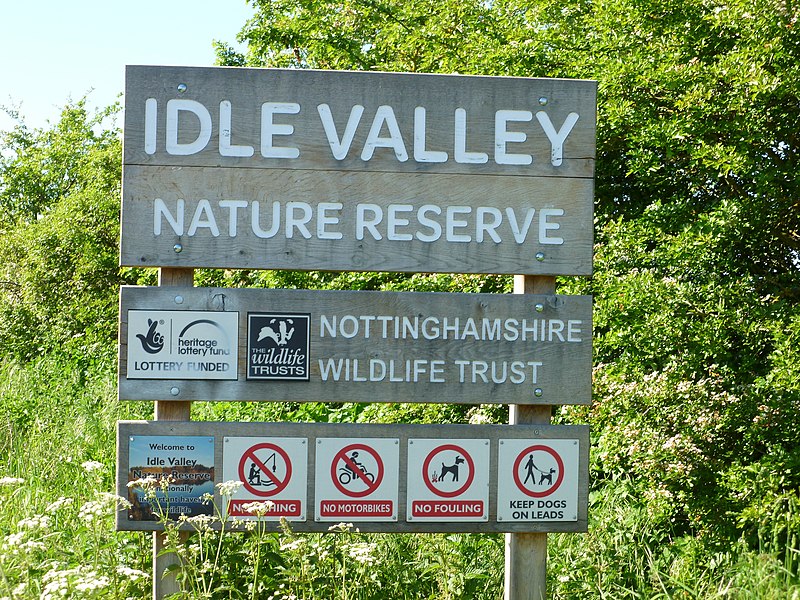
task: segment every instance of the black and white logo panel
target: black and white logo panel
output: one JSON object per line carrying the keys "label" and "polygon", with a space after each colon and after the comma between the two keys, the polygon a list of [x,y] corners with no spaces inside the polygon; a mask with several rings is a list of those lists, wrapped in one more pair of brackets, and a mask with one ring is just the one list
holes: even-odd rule
{"label": "black and white logo panel", "polygon": [[310,313],[261,312],[248,314],[247,380],[288,380],[309,381],[310,341]]}
{"label": "black and white logo panel", "polygon": [[128,310],[127,379],[197,379],[236,380],[238,357],[238,312],[183,311]]}

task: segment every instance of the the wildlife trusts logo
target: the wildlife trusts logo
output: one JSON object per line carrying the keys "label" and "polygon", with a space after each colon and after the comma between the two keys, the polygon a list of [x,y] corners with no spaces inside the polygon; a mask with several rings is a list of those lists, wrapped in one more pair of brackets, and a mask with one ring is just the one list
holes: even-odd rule
{"label": "the wildlife trusts logo", "polygon": [[139,333],[135,335],[141,343],[143,350],[149,354],[157,354],[163,349],[164,343],[164,336],[157,331],[158,321],[147,318],[148,329],[146,334]]}
{"label": "the wildlife trusts logo", "polygon": [[309,380],[310,313],[248,313],[248,359],[247,380]]}

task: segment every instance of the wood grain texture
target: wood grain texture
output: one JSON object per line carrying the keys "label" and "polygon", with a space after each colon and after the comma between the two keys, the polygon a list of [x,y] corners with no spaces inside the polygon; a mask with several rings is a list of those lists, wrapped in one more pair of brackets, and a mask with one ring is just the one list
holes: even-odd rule
{"label": "wood grain texture", "polygon": [[[119,459],[117,477],[117,490],[123,497],[127,497],[128,465],[127,440],[132,436],[214,436],[215,465],[222,465],[226,437],[257,437],[308,438],[309,448],[315,447],[317,438],[344,438],[356,440],[366,438],[397,438],[401,447],[398,506],[398,523],[361,521],[357,524],[361,531],[392,533],[425,532],[582,532],[587,530],[589,436],[589,426],[553,426],[455,425],[289,423],[168,422],[152,421],[119,421],[118,426]],[[417,438],[456,442],[460,439],[490,439],[490,469],[489,522],[432,522],[406,521],[406,493],[405,456],[408,440]],[[497,520],[498,442],[505,439],[542,440],[575,439],[580,444],[577,503],[578,513],[576,521],[557,521],[503,522]],[[315,489],[313,485],[316,466],[314,452],[309,452],[307,506],[306,522],[292,521],[292,530],[299,532],[327,532],[331,522],[314,522]],[[117,530],[157,531],[162,528],[158,522],[130,521],[125,510],[117,512]],[[215,483],[222,482],[222,468],[215,468]],[[279,530],[279,523],[267,523],[268,530]],[[510,485],[508,474],[503,474],[503,481]]]}
{"label": "wood grain texture", "polygon": [[[122,221],[121,265],[136,266],[203,267],[314,270],[484,273],[591,274],[593,237],[593,181],[589,179],[455,175],[424,175],[405,173],[353,173],[292,170],[257,170],[243,176],[240,169],[130,166],[124,169]],[[303,225],[286,225],[289,213],[292,221]],[[375,221],[374,231],[365,225]]]}
{"label": "wood grain texture", "polygon": [[[505,534],[504,600],[545,600],[547,585],[547,534],[539,532],[518,532]],[[553,407],[546,405],[537,406],[513,404],[509,406],[509,424],[513,426],[525,425],[542,426],[549,426]],[[514,276],[514,295],[556,294],[556,281],[554,277],[519,275]]]}
{"label": "wood grain texture", "polygon": [[[232,400],[497,403],[530,404],[582,404],[590,402],[591,352],[591,297],[585,296],[339,291],[191,288],[180,290],[180,304],[175,303],[175,292],[164,288],[122,288],[121,339],[137,343],[135,331],[128,332],[127,319],[128,310],[223,311],[239,314],[239,376],[237,381],[175,380],[168,371],[159,379],[128,379],[127,345],[121,346],[119,391],[121,400]],[[247,314],[263,311],[310,314],[310,381],[245,380],[247,354]],[[504,338],[504,332],[520,336],[523,318],[528,328],[561,327],[558,322],[580,321],[580,330],[569,343],[567,331],[536,341],[530,328],[525,339]],[[366,381],[356,381],[354,359],[360,361],[358,376],[369,379],[369,361],[394,362],[397,382],[375,376]],[[437,361],[442,373],[431,378],[429,366],[416,378],[405,376],[406,361]],[[323,364],[350,359],[351,378],[341,375],[337,382],[328,369],[327,381],[323,379]],[[510,363],[540,362],[534,383],[532,367],[525,366],[525,381],[512,381]],[[473,375],[473,363],[490,365],[484,375]],[[166,355],[152,358],[159,361],[177,360]],[[335,338],[324,323],[337,326]],[[402,319],[419,326],[406,330]],[[477,337],[470,332],[469,319],[475,324]],[[377,317],[386,318],[386,331]],[[463,368],[455,361],[469,361]],[[494,379],[490,367],[495,362]]]}
{"label": "wood grain texture", "polygon": [[[271,69],[128,66],[126,71],[124,161],[125,165],[214,166],[263,169],[267,168],[443,173],[520,174],[531,176],[592,177],[594,167],[596,116],[596,81],[448,75]],[[501,110],[545,112],[557,132],[571,111],[580,116],[564,142],[562,166],[551,165],[551,145],[537,117],[509,123],[507,130],[523,135],[525,139],[507,144],[507,152],[532,156],[531,165],[497,165],[495,147],[495,116]],[[211,126],[208,143],[202,151],[188,156],[170,155],[165,151],[167,102],[174,99],[199,103],[209,114]],[[398,160],[393,148],[377,147],[371,159],[363,160],[362,153],[379,107],[390,107],[409,159]],[[263,103],[289,103],[298,105],[298,114],[277,114],[270,120],[279,126],[292,127],[289,134],[274,135],[273,146],[297,148],[298,158],[274,158],[261,156]],[[363,113],[355,127],[349,153],[341,160],[334,157],[317,106],[329,105],[338,140],[342,140],[353,106],[363,106]],[[414,157],[414,120],[417,107],[425,108],[426,150],[448,153],[448,161],[420,163]],[[455,109],[465,110],[466,152],[483,152],[489,157],[484,164],[458,163],[455,159]],[[194,141],[200,132],[200,120],[189,112],[178,119],[179,144]],[[145,151],[145,102],[152,98],[156,101],[155,147]],[[223,156],[220,152],[221,131],[228,144],[253,148],[253,156]],[[230,101],[230,123],[222,122],[220,103]],[[389,125],[384,121],[378,137],[389,137]]]}

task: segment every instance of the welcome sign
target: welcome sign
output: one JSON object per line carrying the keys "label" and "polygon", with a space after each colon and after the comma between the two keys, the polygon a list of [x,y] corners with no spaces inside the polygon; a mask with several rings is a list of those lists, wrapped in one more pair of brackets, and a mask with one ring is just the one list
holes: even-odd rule
{"label": "welcome sign", "polygon": [[261,69],[128,67],[126,87],[121,264],[151,266],[550,274],[591,274],[593,177],[596,127],[595,82],[573,80]]}

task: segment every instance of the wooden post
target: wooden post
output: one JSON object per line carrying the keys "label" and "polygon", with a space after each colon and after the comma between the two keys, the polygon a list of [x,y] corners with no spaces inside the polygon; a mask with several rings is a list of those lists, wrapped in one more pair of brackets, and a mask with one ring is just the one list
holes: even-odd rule
{"label": "wooden post", "polygon": [[[505,587],[504,600],[546,600],[547,533],[507,533],[506,538],[505,565]],[[551,405],[509,405],[509,424],[550,424]],[[540,276],[516,275],[514,281],[514,294],[555,294],[555,277]]]}
{"label": "wooden post", "polygon": [[[180,591],[180,587],[173,572],[164,577],[165,570],[171,566],[179,563],[179,557],[173,553],[161,555],[165,542],[165,535],[161,532],[154,532],[153,537],[153,600],[160,600]],[[191,401],[169,401],[163,402],[155,401],[154,415],[155,421],[191,421]],[[193,269],[177,268],[159,268],[159,287],[193,287]]]}

